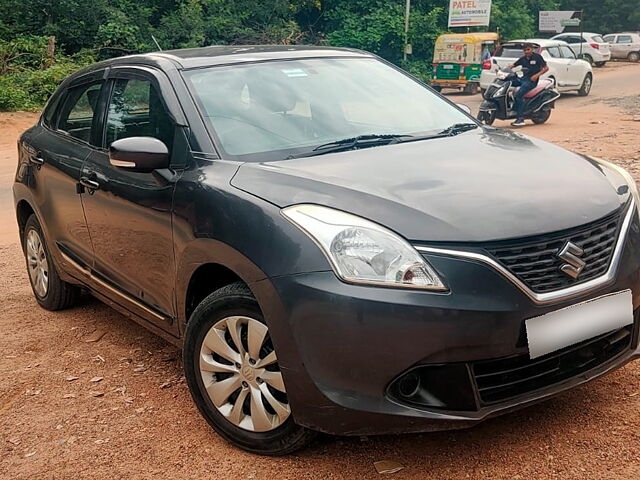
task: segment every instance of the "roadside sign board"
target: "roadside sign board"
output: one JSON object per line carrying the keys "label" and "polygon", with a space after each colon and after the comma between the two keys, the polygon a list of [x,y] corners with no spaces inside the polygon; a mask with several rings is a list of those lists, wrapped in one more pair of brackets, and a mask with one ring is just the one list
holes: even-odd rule
{"label": "roadside sign board", "polygon": [[580,19],[578,18],[570,18],[572,19],[565,20],[561,20],[560,24],[564,27],[571,26],[579,26],[580,24]]}
{"label": "roadside sign board", "polygon": [[562,33],[565,29],[565,27],[576,27],[580,25],[580,19],[581,11],[539,11],[539,32]]}
{"label": "roadside sign board", "polygon": [[489,26],[491,7],[491,0],[450,0],[448,26],[453,27],[485,26]]}

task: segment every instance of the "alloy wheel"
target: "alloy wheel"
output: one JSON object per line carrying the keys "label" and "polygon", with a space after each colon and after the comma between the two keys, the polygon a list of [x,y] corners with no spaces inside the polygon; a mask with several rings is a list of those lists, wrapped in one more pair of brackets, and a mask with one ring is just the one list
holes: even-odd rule
{"label": "alloy wheel", "polygon": [[34,291],[40,298],[44,298],[47,294],[49,286],[49,267],[47,257],[41,237],[36,230],[32,229],[27,233],[26,250],[28,267],[28,271]]}
{"label": "alloy wheel", "polygon": [[274,430],[285,422],[290,415],[290,410],[281,372],[277,362],[277,357],[270,338],[267,326],[255,319],[244,316],[229,316],[215,323],[205,335],[200,349],[199,366],[202,381],[209,398],[218,411],[231,423],[245,430],[256,432],[264,432]]}

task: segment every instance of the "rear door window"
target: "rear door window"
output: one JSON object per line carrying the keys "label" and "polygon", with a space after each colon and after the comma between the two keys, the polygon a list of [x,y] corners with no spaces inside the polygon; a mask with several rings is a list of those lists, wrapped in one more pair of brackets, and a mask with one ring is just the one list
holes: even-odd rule
{"label": "rear door window", "polygon": [[629,35],[619,35],[617,38],[616,43],[631,43],[632,41],[632,37]]}
{"label": "rear door window", "polygon": [[55,114],[60,101],[63,96],[62,94],[58,94],[49,101],[45,108],[44,112],[42,116],[42,122],[46,127],[51,128],[55,128]]}
{"label": "rear door window", "polygon": [[561,58],[559,47],[555,46],[556,47],[550,47],[546,48],[546,50],[551,58]]}
{"label": "rear door window", "polygon": [[91,143],[92,135],[92,126],[103,81],[99,81],[78,86],[69,89],[60,112],[57,124],[57,129],[71,136],[87,143]]}
{"label": "rear door window", "polygon": [[569,47],[565,46],[560,46],[559,48],[563,57],[566,58],[570,59],[574,59],[576,58],[574,53],[573,52]]}

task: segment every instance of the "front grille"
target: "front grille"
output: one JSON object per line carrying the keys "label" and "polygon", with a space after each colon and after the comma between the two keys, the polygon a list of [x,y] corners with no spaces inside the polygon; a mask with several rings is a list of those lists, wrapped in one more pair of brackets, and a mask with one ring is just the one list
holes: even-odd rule
{"label": "front grille", "polygon": [[[601,220],[567,232],[546,235],[536,240],[522,239],[497,243],[484,249],[534,292],[541,293],[558,290],[596,278],[606,273],[609,267],[621,223],[621,209]],[[583,249],[584,253],[581,259],[587,264],[576,280],[559,269],[565,263],[556,255],[568,241]]]}
{"label": "front grille", "polygon": [[633,333],[633,325],[624,328],[550,354],[531,360],[527,354],[505,358],[478,362],[472,364],[472,370],[481,401],[485,405],[503,401],[553,384],[585,372],[612,359],[631,347]]}

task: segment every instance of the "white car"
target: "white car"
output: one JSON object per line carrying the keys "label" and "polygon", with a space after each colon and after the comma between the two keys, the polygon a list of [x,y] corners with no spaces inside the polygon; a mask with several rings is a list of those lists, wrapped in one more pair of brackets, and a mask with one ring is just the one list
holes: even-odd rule
{"label": "white car", "polygon": [[611,58],[611,51],[609,45],[600,34],[595,33],[583,32],[581,37],[580,33],[563,33],[552,37],[552,40],[560,40],[566,42],[578,58],[582,58],[586,60],[591,64],[600,67],[604,66]]}
{"label": "white car", "polygon": [[497,71],[512,64],[523,55],[523,46],[527,44],[533,45],[536,52],[542,55],[550,69],[540,78],[548,78],[553,80],[559,92],[563,93],[575,91],[581,96],[589,95],[593,82],[592,66],[586,61],[577,58],[566,42],[556,40],[540,39],[527,39],[525,40],[516,40],[504,43],[497,49],[492,58],[483,61],[483,68],[480,78],[480,88],[485,91],[495,79]]}

